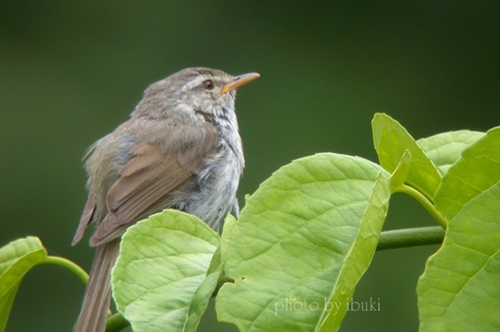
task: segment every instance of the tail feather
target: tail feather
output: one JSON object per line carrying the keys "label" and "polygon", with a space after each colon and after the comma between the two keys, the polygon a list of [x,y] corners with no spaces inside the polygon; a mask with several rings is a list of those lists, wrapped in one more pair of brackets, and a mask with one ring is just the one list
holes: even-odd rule
{"label": "tail feather", "polygon": [[85,293],[81,311],[74,328],[74,332],[101,332],[105,331],[106,321],[111,298],[110,279],[110,273],[118,255],[119,249],[119,238],[108,243],[104,244],[98,246],[96,252]]}

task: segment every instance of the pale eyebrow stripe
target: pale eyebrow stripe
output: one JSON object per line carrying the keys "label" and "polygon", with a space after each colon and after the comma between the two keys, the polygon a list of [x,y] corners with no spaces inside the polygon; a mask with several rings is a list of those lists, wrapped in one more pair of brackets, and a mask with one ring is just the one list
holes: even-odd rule
{"label": "pale eyebrow stripe", "polygon": [[200,76],[196,78],[198,79],[192,80],[183,85],[181,89],[184,93],[185,92],[200,84],[205,80],[210,78],[211,77],[207,76],[203,75],[205,76]]}

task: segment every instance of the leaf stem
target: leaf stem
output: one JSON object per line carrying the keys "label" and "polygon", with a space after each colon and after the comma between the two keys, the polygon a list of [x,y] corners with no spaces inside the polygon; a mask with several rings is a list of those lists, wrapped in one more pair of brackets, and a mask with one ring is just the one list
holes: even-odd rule
{"label": "leaf stem", "polygon": [[111,332],[120,331],[128,327],[131,324],[119,313],[115,313],[114,315],[108,316],[106,326],[106,332]]}
{"label": "leaf stem", "polygon": [[47,256],[45,259],[40,262],[40,264],[46,264],[44,263],[58,265],[64,267],[72,272],[80,278],[84,283],[85,284],[87,284],[88,280],[88,275],[85,270],[75,263],[65,258],[56,256]]}
{"label": "leaf stem", "polygon": [[385,231],[381,233],[379,242],[376,250],[383,250],[401,248],[419,246],[437,244],[441,244],[444,238],[445,230],[439,226],[432,226],[430,227],[424,227],[403,229],[397,230]]}
{"label": "leaf stem", "polygon": [[420,192],[412,187],[405,185],[395,188],[394,192],[400,192],[409,195],[418,201],[431,215],[434,219],[443,229],[447,229],[447,221],[440,212],[438,212],[432,202],[427,198]]}
{"label": "leaf stem", "polygon": [[[65,258],[56,256],[48,256],[38,264],[53,264],[61,266],[71,271],[76,275],[82,280],[84,284],[88,284],[88,279],[89,277],[85,270],[75,263]],[[129,326],[129,322],[119,313],[111,314],[107,317],[106,331],[109,332],[120,331]]]}

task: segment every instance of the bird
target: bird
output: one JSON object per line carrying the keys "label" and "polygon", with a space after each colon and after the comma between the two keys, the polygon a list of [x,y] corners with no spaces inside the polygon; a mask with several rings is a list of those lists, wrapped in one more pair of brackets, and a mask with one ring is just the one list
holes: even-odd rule
{"label": "bird", "polygon": [[152,214],[171,208],[195,215],[217,232],[228,211],[237,216],[239,210],[236,193],[245,163],[235,108],[236,91],[240,87],[258,78],[260,74],[254,73],[232,76],[220,70],[201,67],[184,69],[150,85],[128,119],[112,132],[92,145],[85,158],[88,197],[73,240],[71,245],[76,245],[82,238],[90,223],[96,223],[96,228],[89,242],[96,250],[80,313],[74,328],[76,332],[104,332],[111,299],[110,272],[118,256],[120,239],[128,227]]}

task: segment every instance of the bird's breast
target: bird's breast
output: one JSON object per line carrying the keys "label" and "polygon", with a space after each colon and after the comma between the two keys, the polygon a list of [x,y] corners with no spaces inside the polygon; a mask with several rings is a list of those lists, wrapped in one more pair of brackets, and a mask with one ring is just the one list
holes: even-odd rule
{"label": "bird's breast", "polygon": [[201,171],[196,174],[195,184],[196,189],[191,192],[188,202],[184,210],[189,213],[195,214],[207,223],[211,227],[218,232],[221,222],[237,203],[236,198],[236,193],[241,176],[244,162],[242,153],[234,153],[233,149],[227,143],[223,142],[214,156],[205,161],[205,166]]}

